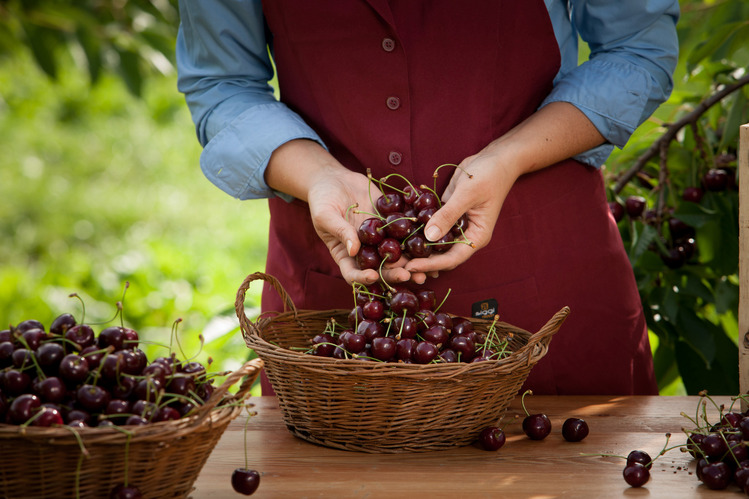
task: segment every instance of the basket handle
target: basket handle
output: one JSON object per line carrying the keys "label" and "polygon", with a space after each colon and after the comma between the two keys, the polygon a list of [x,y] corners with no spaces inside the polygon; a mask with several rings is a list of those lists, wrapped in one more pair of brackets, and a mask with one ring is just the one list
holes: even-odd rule
{"label": "basket handle", "polygon": [[543,341],[548,342],[553,335],[558,331],[570,312],[570,308],[567,305],[560,310],[537,332],[530,337],[528,343],[522,348],[523,350],[532,348],[537,344]]}
{"label": "basket handle", "polygon": [[255,358],[245,363],[244,365],[230,373],[220,386],[216,388],[207,401],[199,409],[199,416],[196,422],[198,424],[222,401],[229,388],[242,378],[245,378],[238,390],[235,396],[236,400],[242,401],[246,400],[249,396],[253,384],[264,365],[263,361],[259,358]]}
{"label": "basket handle", "polygon": [[284,312],[290,310],[294,313],[294,318],[298,320],[298,312],[293,302],[285,290],[277,279],[271,275],[260,272],[256,272],[246,277],[238,289],[235,304],[235,311],[243,330],[250,331],[259,334],[256,325],[246,316],[244,304],[246,293],[249,288],[250,283],[256,280],[261,280],[270,284],[280,296],[284,303]]}

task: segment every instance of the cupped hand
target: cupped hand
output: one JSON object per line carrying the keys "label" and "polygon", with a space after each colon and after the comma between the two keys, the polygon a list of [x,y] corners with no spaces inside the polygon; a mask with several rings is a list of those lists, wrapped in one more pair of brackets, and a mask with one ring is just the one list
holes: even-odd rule
{"label": "cupped hand", "polygon": [[504,201],[510,189],[520,174],[518,168],[503,165],[499,155],[488,150],[469,157],[458,165],[445,191],[441,196],[443,204],[434,214],[425,228],[425,234],[430,241],[437,241],[449,231],[462,215],[466,215],[469,221],[468,226],[464,233],[466,242],[455,242],[446,253],[434,253],[426,258],[412,259],[404,265],[407,272],[425,274],[453,269],[467,260],[478,250],[486,246],[491,239],[494,228]]}
{"label": "cupped hand", "polygon": [[[380,190],[364,175],[346,170],[340,170],[335,172],[325,173],[317,176],[309,189],[307,197],[313,224],[318,235],[327,247],[346,281],[350,283],[356,282],[369,285],[381,278],[377,269],[360,269],[355,258],[361,246],[357,232],[359,225],[375,211],[371,203],[382,194]],[[411,279],[417,282],[424,282],[426,277],[418,272],[413,273],[405,270],[404,265],[407,260],[403,259],[397,262],[383,266],[382,277],[389,284],[405,282]]]}

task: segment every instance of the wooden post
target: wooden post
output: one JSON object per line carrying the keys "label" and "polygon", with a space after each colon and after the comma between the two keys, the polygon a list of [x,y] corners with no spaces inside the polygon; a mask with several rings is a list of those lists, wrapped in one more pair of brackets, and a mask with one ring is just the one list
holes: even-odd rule
{"label": "wooden post", "polygon": [[[745,394],[749,392],[749,123],[740,127],[738,156],[739,202],[739,271],[740,289],[738,325],[739,331],[739,380],[741,393]],[[747,404],[743,402],[744,410]]]}

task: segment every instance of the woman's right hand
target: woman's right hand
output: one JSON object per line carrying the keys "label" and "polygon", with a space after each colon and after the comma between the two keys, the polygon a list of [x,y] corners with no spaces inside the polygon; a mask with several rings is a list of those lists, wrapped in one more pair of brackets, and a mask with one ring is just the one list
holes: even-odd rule
{"label": "woman's right hand", "polygon": [[[346,281],[350,283],[357,282],[368,285],[378,280],[380,276],[377,270],[359,268],[355,258],[361,246],[357,232],[359,225],[375,211],[371,203],[382,194],[366,176],[347,169],[317,143],[306,140],[293,140],[279,147],[273,154],[266,171],[266,182],[274,189],[291,195],[308,203],[313,224],[318,236],[324,242]],[[422,283],[426,276],[418,273],[412,274],[403,268],[403,262],[397,262],[382,269],[382,277],[390,284],[414,280]]]}

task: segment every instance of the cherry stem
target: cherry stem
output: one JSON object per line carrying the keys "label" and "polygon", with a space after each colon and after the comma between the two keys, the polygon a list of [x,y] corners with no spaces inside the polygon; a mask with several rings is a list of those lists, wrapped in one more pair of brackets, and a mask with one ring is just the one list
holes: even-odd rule
{"label": "cherry stem", "polygon": [[374,182],[376,182],[371,173],[371,169],[367,167],[366,173],[368,180],[369,178],[368,189],[368,195],[370,203],[377,213],[377,215],[381,218],[383,217],[382,216],[379,212],[372,197],[371,187]]}
{"label": "cherry stem", "polygon": [[69,294],[70,299],[71,298],[76,298],[80,301],[82,308],[82,316],[80,322],[81,324],[85,323],[85,313],[86,315],[85,303],[83,299],[76,293],[73,293]]}
{"label": "cherry stem", "polygon": [[404,176],[400,174],[396,173],[392,173],[387,175],[381,179],[381,183],[385,184],[390,188],[404,194],[405,192],[401,190],[397,189],[391,185],[386,183],[386,182],[390,177],[394,177],[402,179],[404,181],[415,191],[416,189],[412,183]]}
{"label": "cherry stem", "polygon": [[451,163],[447,163],[441,165],[436,168],[433,174],[435,188],[434,188],[436,191],[436,178],[437,180],[439,174],[439,170],[443,167],[447,166],[451,166],[459,169],[465,173],[468,177],[469,179],[474,177],[473,176],[473,175],[469,173],[462,167],[456,164]]}
{"label": "cherry stem", "polygon": [[531,415],[530,414],[526,408],[524,401],[526,395],[533,395],[533,394],[532,390],[527,390],[522,394],[521,399],[521,405],[523,409],[527,416]]}
{"label": "cherry stem", "polygon": [[353,213],[357,213],[356,208],[358,208],[358,202],[347,207],[346,211],[345,212],[344,217],[350,224],[351,222],[348,217],[353,211]]}
{"label": "cherry stem", "polygon": [[435,308],[434,312],[436,313],[442,306],[445,302],[447,298],[450,294],[452,290],[452,288],[448,288],[446,295],[443,298],[439,305]]}

